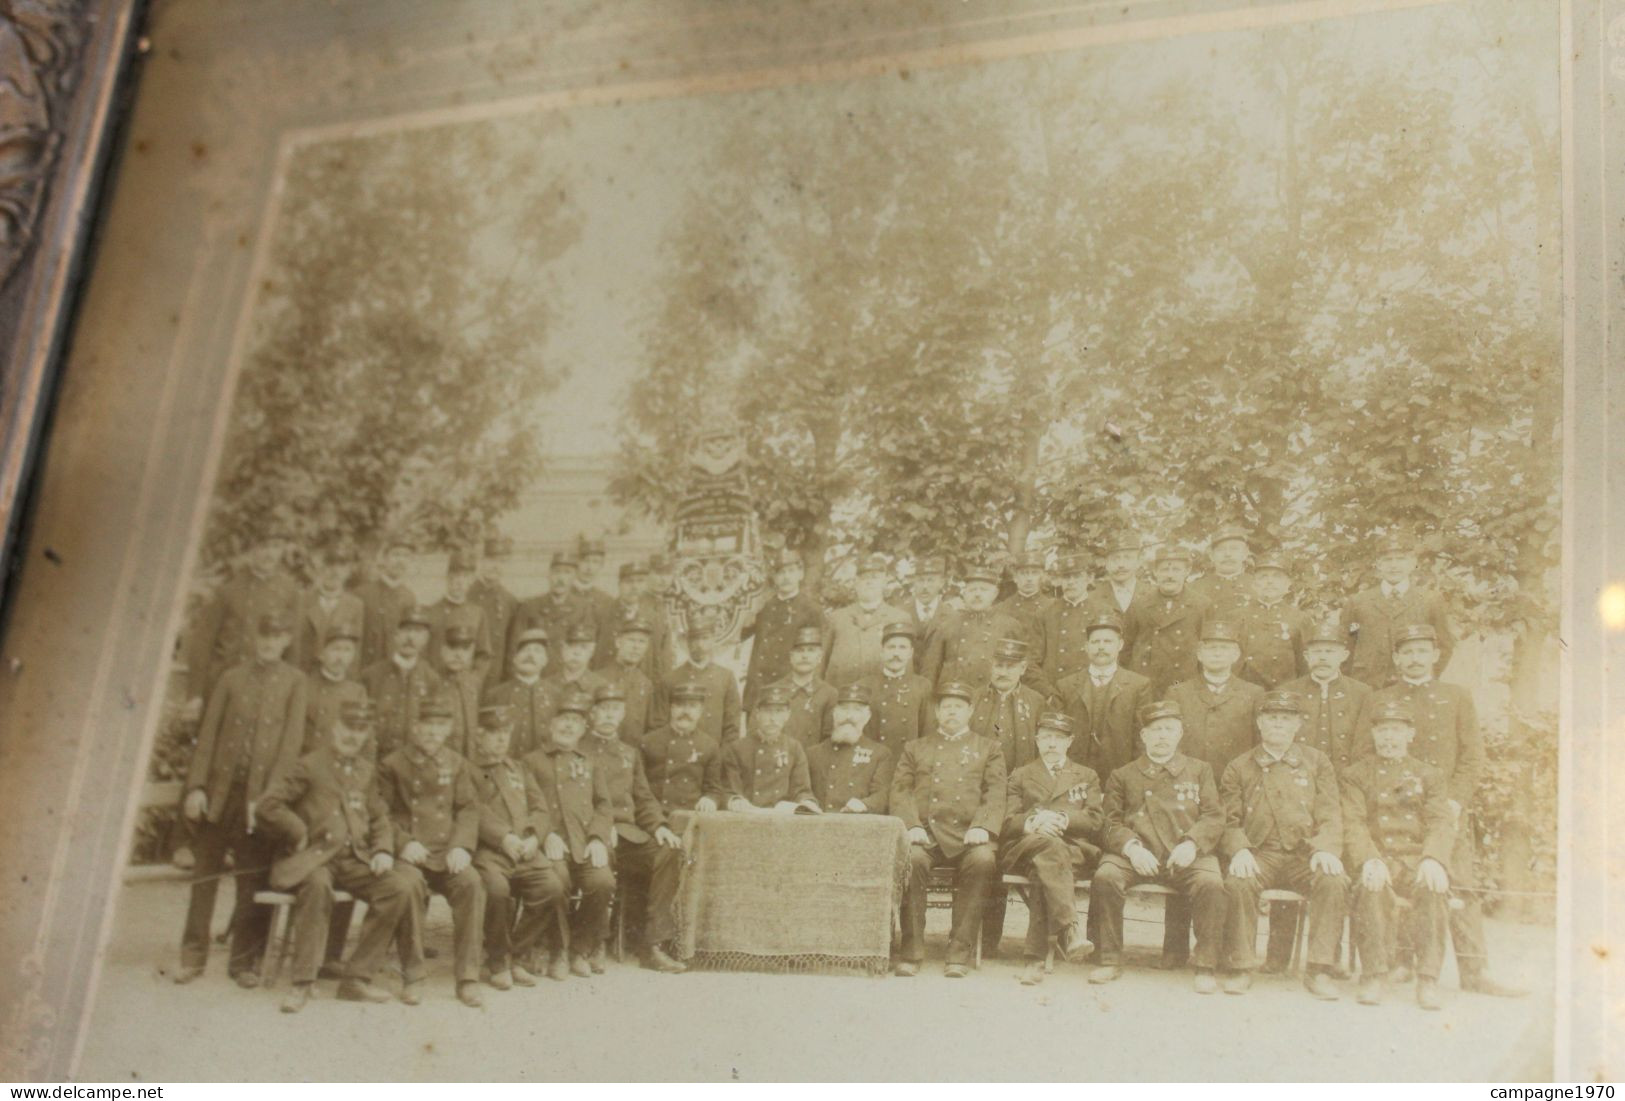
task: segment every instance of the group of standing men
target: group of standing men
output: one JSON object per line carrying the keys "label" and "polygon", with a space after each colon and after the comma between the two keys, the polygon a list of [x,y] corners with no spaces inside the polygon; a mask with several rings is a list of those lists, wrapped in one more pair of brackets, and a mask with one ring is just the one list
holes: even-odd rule
{"label": "group of standing men", "polygon": [[[1096,585],[1089,554],[1057,554],[1051,596],[1037,555],[962,568],[952,597],[945,558],[917,558],[910,589],[888,600],[893,564],[879,554],[859,559],[853,602],[829,611],[803,589],[804,563],[793,549],[773,551],[772,586],[744,627],[752,646],[743,688],[715,658],[717,620],[699,608],[679,630],[667,614],[667,563],[623,565],[615,595],[596,587],[605,547],[592,539],[552,558],[547,592],[521,602],[502,583],[507,540],[452,551],[442,600],[422,607],[404,582],[411,546],[386,540],[366,581],[352,585],[356,555],[340,540],[312,548],[306,587],[285,572],[286,538],[268,530],[201,616],[187,648],[193,710],[201,719],[184,805],[197,865],[178,979],[202,973],[216,883],[231,852],[238,880],[229,972],[253,986],[267,918],[251,897],[270,873],[296,894],[294,988],[283,1008],[297,1011],[323,972],[338,975],[340,998],[385,998],[369,981],[392,942],[401,952],[404,999],[416,1002],[422,974],[421,913],[431,890],[452,903],[458,997],[479,1005],[479,981],[500,989],[600,971],[610,902],[619,883],[648,967],[675,972],[673,901],[680,848],[671,815],[720,809],[893,813],[907,825],[914,855],[895,970],[912,975],[923,958],[924,895],[931,878],[951,867],[956,893],[946,972],[963,975],[978,938],[996,953],[1006,905],[999,871],[1028,877],[1027,981],[1039,981],[1051,943],[1070,959],[1093,953],[1099,983],[1119,975],[1124,890],[1146,880],[1170,887],[1164,962],[1195,964],[1197,990],[1246,991],[1262,889],[1299,890],[1310,912],[1309,990],[1328,998],[1349,908],[1362,961],[1361,1000],[1376,1000],[1390,965],[1396,907],[1409,913],[1419,1000],[1433,1006],[1449,890],[1460,897],[1448,920],[1464,988],[1515,994],[1488,977],[1465,812],[1484,758],[1470,694],[1433,678],[1454,645],[1441,597],[1417,582],[1415,545],[1398,535],[1374,549],[1378,584],[1352,597],[1336,621],[1314,621],[1290,601],[1292,566],[1276,552],[1253,553],[1246,531],[1226,526],[1212,536],[1207,572],[1191,581],[1192,555],[1168,544],[1156,550],[1146,583],[1138,538],[1113,540]],[[349,916],[335,889],[369,901],[359,944],[340,962]],[[1093,875],[1088,930],[1078,928],[1073,881]],[[1270,963],[1291,947],[1289,921],[1273,912]]]}

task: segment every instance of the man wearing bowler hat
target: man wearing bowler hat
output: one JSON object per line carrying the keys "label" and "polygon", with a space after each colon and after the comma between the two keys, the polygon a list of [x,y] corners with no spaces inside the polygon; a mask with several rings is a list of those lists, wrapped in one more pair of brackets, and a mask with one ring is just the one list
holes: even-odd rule
{"label": "man wearing bowler hat", "polygon": [[1192,556],[1180,547],[1165,544],[1158,549],[1153,564],[1154,590],[1137,609],[1130,608],[1127,630],[1134,640],[1129,667],[1149,679],[1153,696],[1164,694],[1171,686],[1197,674],[1196,650],[1200,641],[1201,625],[1209,605],[1186,586]]}
{"label": "man wearing bowler hat", "polygon": [[900,954],[895,969],[900,976],[914,976],[924,958],[926,892],[933,867],[950,864],[954,869],[952,921],[944,973],[951,978],[965,977],[973,955],[987,892],[998,876],[995,846],[1005,813],[1007,776],[1002,753],[996,740],[977,736],[968,729],[974,690],[964,683],[949,681],[939,686],[935,732],[905,745],[893,777],[889,810],[907,826],[910,845],[910,875],[902,902]]}
{"label": "man wearing bowler hat", "polygon": [[[746,675],[743,704],[747,710],[753,707],[756,694],[760,689],[789,675],[791,671],[791,652],[804,631],[822,629],[823,612],[815,601],[803,591],[804,568],[800,552],[781,546],[770,555],[772,589],[740,635],[753,640]],[[822,637],[818,662],[822,663]]]}
{"label": "man wearing bowler hat", "polygon": [[[1135,619],[1136,606],[1156,596],[1155,587],[1142,582],[1139,576],[1143,551],[1142,541],[1137,533],[1119,532],[1112,536],[1105,546],[1104,578],[1089,591],[1088,599],[1098,612],[1111,612],[1121,617],[1127,628]],[[1124,653],[1131,653],[1135,639],[1128,633],[1124,640]]]}
{"label": "man wearing bowler hat", "polygon": [[362,600],[364,608],[363,638],[357,666],[363,670],[389,658],[394,651],[395,633],[403,613],[417,604],[417,598],[404,578],[414,549],[412,543],[400,533],[388,533],[378,542],[371,575],[355,587],[355,594]]}
{"label": "man wearing bowler hat", "polygon": [[866,690],[869,715],[864,736],[888,749],[894,763],[906,743],[930,731],[934,724],[935,705],[933,688],[929,680],[914,671],[918,628],[912,623],[901,621],[883,627],[881,671],[855,682]]}
{"label": "man wearing bowler hat", "polygon": [[314,585],[302,592],[296,623],[296,636],[288,658],[289,663],[308,673],[316,671],[325,640],[337,632],[353,635],[358,649],[365,619],[365,609],[361,598],[345,588],[355,565],[355,552],[347,543],[329,540],[314,551],[311,562]]}
{"label": "man wearing bowler hat", "polygon": [[871,691],[864,682],[847,686],[838,694],[830,737],[807,750],[809,774],[814,796],[822,808],[831,813],[887,813],[889,790],[896,758],[885,745],[866,736],[864,731],[872,724]]}
{"label": "man wearing bowler hat", "polygon": [[508,646],[510,655],[514,652],[518,635],[533,627],[541,627],[556,646],[562,646],[569,624],[583,620],[593,622],[590,608],[575,588],[579,564],[575,554],[567,549],[553,553],[550,561],[547,591],[519,603],[510,622]]}
{"label": "man wearing bowler hat", "polygon": [[475,648],[473,666],[482,672],[489,666],[494,648],[490,627],[482,606],[471,598],[470,591],[476,575],[477,560],[471,549],[457,546],[448,556],[445,592],[442,599],[429,606],[428,613],[431,625],[430,638],[426,655],[431,664],[444,675],[447,670],[442,654],[448,634],[452,628],[473,638]]}
{"label": "man wearing bowler hat", "polygon": [[1394,531],[1379,541],[1374,567],[1379,582],[1351,597],[1341,617],[1352,645],[1348,674],[1380,690],[1398,677],[1393,659],[1399,628],[1426,624],[1434,631],[1438,670],[1447,666],[1455,643],[1444,598],[1435,590],[1421,585],[1415,578],[1418,558],[1416,541],[1407,534]]}

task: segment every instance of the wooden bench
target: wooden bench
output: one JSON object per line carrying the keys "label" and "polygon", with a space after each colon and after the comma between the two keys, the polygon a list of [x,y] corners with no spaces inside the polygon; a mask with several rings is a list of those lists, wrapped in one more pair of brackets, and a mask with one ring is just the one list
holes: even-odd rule
{"label": "wooden bench", "polygon": [[[292,954],[290,919],[291,909],[297,897],[292,893],[267,889],[255,892],[253,900],[256,904],[274,907],[272,926],[266,944],[259,971],[261,984],[267,987],[276,986],[287,959]],[[335,889],[333,896],[334,904],[356,902],[350,893]],[[364,907],[365,902],[357,902],[357,909]]]}

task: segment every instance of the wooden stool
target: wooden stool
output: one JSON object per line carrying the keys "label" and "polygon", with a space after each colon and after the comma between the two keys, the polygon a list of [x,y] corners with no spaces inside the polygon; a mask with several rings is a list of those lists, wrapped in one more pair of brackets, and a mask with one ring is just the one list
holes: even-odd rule
{"label": "wooden stool", "polygon": [[1295,905],[1295,921],[1292,950],[1288,965],[1288,973],[1296,972],[1306,965],[1307,943],[1309,932],[1308,898],[1297,892],[1284,889],[1266,889],[1260,892],[1260,901],[1271,903],[1289,903]]}
{"label": "wooden stool", "polygon": [[[1021,875],[1007,874],[1001,877],[1005,887],[1016,887],[1018,897],[1029,912],[1029,922],[1032,909],[1027,892],[1033,886],[1030,879]],[[1087,919],[1089,895],[1092,885],[1092,879],[1076,879],[1075,890],[1084,902],[1083,911]],[[1047,947],[1045,969],[1048,974],[1054,971],[1055,945],[1051,942]]]}
{"label": "wooden stool", "polygon": [[[274,907],[272,926],[266,944],[259,971],[261,984],[271,988],[278,982],[282,970],[292,951],[290,921],[291,909],[297,897],[291,893],[267,889],[255,892],[253,900],[256,904]],[[356,901],[350,893],[336,889],[333,893],[333,903],[348,903]]]}

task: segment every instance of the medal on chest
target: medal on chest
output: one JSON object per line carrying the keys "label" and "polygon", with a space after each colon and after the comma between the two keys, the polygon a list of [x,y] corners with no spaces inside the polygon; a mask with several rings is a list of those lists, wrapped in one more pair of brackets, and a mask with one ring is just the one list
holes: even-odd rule
{"label": "medal on chest", "polygon": [[854,765],[862,765],[870,763],[873,759],[871,750],[865,747],[855,748],[852,757]]}
{"label": "medal on chest", "polygon": [[454,770],[448,765],[443,763],[438,766],[436,776],[437,782],[440,787],[450,787],[454,778]]}
{"label": "medal on chest", "polygon": [[358,814],[364,810],[365,806],[365,794],[359,790],[351,790],[346,793],[345,799],[346,804],[351,811]]}
{"label": "medal on chest", "polygon": [[1069,802],[1073,804],[1081,804],[1085,801],[1087,794],[1087,783],[1079,783],[1070,788],[1066,793],[1066,797]]}
{"label": "medal on chest", "polygon": [[959,749],[959,757],[961,765],[970,765],[976,760],[977,754],[975,749],[971,744],[966,744]]}
{"label": "medal on chest", "polygon": [[773,755],[773,760],[776,768],[782,769],[788,766],[789,762],[789,757],[788,752],[782,749],[777,749]]}
{"label": "medal on chest", "polygon": [[1196,781],[1178,781],[1173,788],[1177,801],[1182,805],[1187,803],[1199,804],[1200,794],[1200,785]]}
{"label": "medal on chest", "polygon": [[578,781],[587,775],[587,766],[585,761],[579,757],[574,757],[570,759],[568,771],[570,778]]}

